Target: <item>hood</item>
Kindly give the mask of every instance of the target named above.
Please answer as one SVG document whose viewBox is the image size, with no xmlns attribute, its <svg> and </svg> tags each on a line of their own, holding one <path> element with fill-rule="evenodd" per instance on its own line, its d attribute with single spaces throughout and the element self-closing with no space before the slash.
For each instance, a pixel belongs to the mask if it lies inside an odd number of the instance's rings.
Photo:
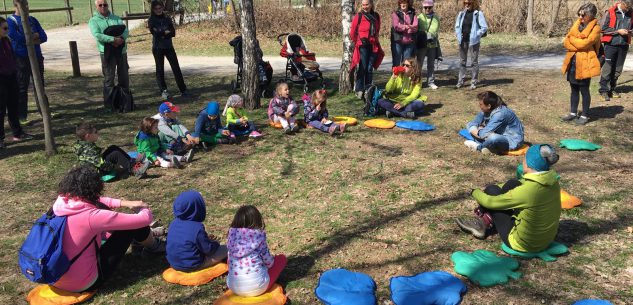
<svg viewBox="0 0 633 305">
<path fill-rule="evenodd" d="M 266 233 L 262 230 L 257 229 L 241 228 L 229 228 L 229 236 L 227 246 L 230 253 L 232 257 L 238 258 L 247 257 L 257 249 L 258 249 L 261 244 L 266 242 Z"/>
<path fill-rule="evenodd" d="M 210 115 L 218 116 L 219 114 L 219 105 L 217 102 L 213 101 L 211 103 L 210 101 L 207 105 L 206 111 L 207 115 L 212 116 Z"/>
<path fill-rule="evenodd" d="M 173 206 L 173 212 L 176 218 L 183 220 L 193 221 L 200 222 L 204 221 L 206 214 L 206 207 L 205 202 L 202 196 L 198 191 L 193 190 L 189 190 L 181 193 L 175 200 Z"/>
<path fill-rule="evenodd" d="M 139 131 L 137 135 L 137 137 L 139 140 L 143 140 L 147 139 L 151 137 L 151 135 L 149 135 L 142 131 Z"/>
<path fill-rule="evenodd" d="M 545 186 L 550 186 L 555 184 L 559 182 L 560 177 L 557 172 L 553 170 L 552 170 L 547 171 L 534 173 L 528 173 L 524 175 L 524 179 L 533 181 Z"/>
<path fill-rule="evenodd" d="M 74 215 L 85 211 L 90 210 L 96 209 L 96 206 L 90 203 L 80 200 L 69 198 L 62 196 L 58 196 L 58 197 L 53 206 L 53 210 L 56 216 L 65 216 Z"/>
</svg>

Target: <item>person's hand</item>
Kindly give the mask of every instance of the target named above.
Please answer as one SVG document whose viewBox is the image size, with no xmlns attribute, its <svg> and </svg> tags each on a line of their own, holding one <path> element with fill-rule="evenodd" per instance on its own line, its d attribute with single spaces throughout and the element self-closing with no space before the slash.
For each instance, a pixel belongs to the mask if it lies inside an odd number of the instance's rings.
<svg viewBox="0 0 633 305">
<path fill-rule="evenodd" d="M 124 207 L 129 207 L 127 208 L 138 210 L 143 208 L 147 208 L 149 207 L 147 203 L 145 203 L 142 201 L 132 201 L 122 200 L 121 202 L 121 206 Z"/>
<path fill-rule="evenodd" d="M 629 35 L 629 30 L 625 29 L 618 29 L 617 32 L 618 34 L 623 35 Z"/>
<path fill-rule="evenodd" d="M 183 143 L 187 145 L 191 145 L 191 138 L 190 140 L 189 136 L 186 137 L 181 139 Z"/>
<path fill-rule="evenodd" d="M 323 118 L 321 121 L 321 123 L 325 124 L 326 123 L 328 119 L 327 118 Z"/>
<path fill-rule="evenodd" d="M 168 155 L 173 155 L 174 154 L 173 150 L 169 149 L 167 149 L 166 152 Z"/>
<path fill-rule="evenodd" d="M 160 161 L 159 160 L 155 160 L 154 163 L 155 166 L 160 166 Z"/>
<path fill-rule="evenodd" d="M 285 112 L 285 116 L 288 120 L 292 115 L 293 114 L 289 111 L 286 111 L 288 112 Z"/>
<path fill-rule="evenodd" d="M 321 107 L 319 103 L 316 107 L 316 110 L 319 111 L 321 110 Z"/>
<path fill-rule="evenodd" d="M 114 47 L 117 47 L 121 46 L 124 42 L 124 40 L 120 37 L 115 37 L 113 42 L 112 43 Z"/>
<path fill-rule="evenodd" d="M 394 109 L 399 110 L 402 108 L 402 105 L 398 103 L 394 105 Z"/>
<path fill-rule="evenodd" d="M 228 130 L 222 130 L 222 135 L 226 136 L 230 136 L 230 131 Z"/>
</svg>

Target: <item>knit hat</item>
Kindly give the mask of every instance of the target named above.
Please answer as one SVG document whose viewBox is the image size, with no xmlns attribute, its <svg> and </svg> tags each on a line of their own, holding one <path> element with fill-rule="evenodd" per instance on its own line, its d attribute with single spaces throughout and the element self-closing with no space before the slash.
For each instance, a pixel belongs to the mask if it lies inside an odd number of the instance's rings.
<svg viewBox="0 0 633 305">
<path fill-rule="evenodd" d="M 180 112 L 180 108 L 172 103 L 170 102 L 163 102 L 159 107 L 159 113 L 162 114 L 172 112 Z"/>
<path fill-rule="evenodd" d="M 219 105 L 216 101 L 212 101 L 207 104 L 207 106 L 206 111 L 207 115 L 212 116 L 212 115 L 217 116 L 219 113 Z"/>
<path fill-rule="evenodd" d="M 228 98 L 222 114 L 224 116 L 226 116 L 227 109 L 230 107 L 234 107 L 241 102 L 242 102 L 243 99 L 238 95 L 237 94 L 233 94 Z"/>
<path fill-rule="evenodd" d="M 430 7 L 434 6 L 434 1 L 432 0 L 424 0 L 422 4 L 423 7 Z"/>
<path fill-rule="evenodd" d="M 555 149 L 551 146 L 547 144 L 537 144 L 531 146 L 528 150 L 525 156 L 527 165 L 528 167 L 540 172 L 541 171 L 548 171 L 551 165 L 555 164 L 558 161 L 559 157 L 556 153 Z"/>
</svg>

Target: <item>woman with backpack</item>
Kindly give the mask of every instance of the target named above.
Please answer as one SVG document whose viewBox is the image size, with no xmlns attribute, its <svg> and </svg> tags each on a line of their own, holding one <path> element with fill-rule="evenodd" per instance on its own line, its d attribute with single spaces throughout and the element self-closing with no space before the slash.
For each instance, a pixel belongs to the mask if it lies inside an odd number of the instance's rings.
<svg viewBox="0 0 633 305">
<path fill-rule="evenodd" d="M 418 18 L 410 0 L 398 0 L 398 9 L 391 14 L 392 23 L 391 34 L 392 67 L 400 66 L 403 59 L 413 57 L 415 52 L 415 39 L 418 28 Z"/>
<path fill-rule="evenodd" d="M 361 4 L 361 8 L 352 20 L 350 32 L 350 38 L 354 45 L 354 49 L 350 69 L 351 72 L 358 66 L 354 90 L 359 98 L 362 98 L 366 86 L 372 84 L 373 69 L 378 69 L 382 61 L 384 54 L 379 41 L 380 19 L 380 15 L 374 11 L 374 5 L 373 0 L 362 0 Z"/>
</svg>

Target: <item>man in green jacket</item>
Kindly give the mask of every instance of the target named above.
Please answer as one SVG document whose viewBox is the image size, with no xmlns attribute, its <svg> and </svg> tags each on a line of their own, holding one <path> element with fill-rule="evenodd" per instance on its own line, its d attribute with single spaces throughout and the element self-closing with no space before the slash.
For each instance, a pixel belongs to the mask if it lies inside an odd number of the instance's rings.
<svg viewBox="0 0 633 305">
<path fill-rule="evenodd" d="M 113 14 L 109 10 L 107 0 L 95 0 L 96 11 L 93 16 L 89 21 L 89 27 L 92 34 L 95 37 L 100 55 L 102 66 L 102 72 L 104 76 L 104 88 L 103 90 L 104 104 L 107 99 L 114 86 L 115 72 L 118 77 L 118 86 L 129 90 L 129 79 L 126 40 L 128 36 L 128 30 L 126 27 L 122 32 L 122 34 L 117 36 L 107 35 L 106 32 L 112 30 L 114 26 L 125 26 L 121 18 Z"/>
<path fill-rule="evenodd" d="M 513 179 L 507 182 L 503 187 L 496 185 L 489 186 L 483 191 L 477 189 L 473 191 L 472 195 L 480 206 L 475 212 L 479 216 L 460 218 L 456 220 L 461 229 L 468 232 L 481 239 L 485 238 L 490 229 L 495 228 L 503 242 L 509 247 L 517 251 L 526 252 L 538 252 L 547 248 L 557 234 L 561 209 L 559 175 L 549 167 L 558 161 L 558 156 L 552 146 L 536 144 L 530 147 L 523 161 L 524 174 L 519 180 Z"/>
</svg>

